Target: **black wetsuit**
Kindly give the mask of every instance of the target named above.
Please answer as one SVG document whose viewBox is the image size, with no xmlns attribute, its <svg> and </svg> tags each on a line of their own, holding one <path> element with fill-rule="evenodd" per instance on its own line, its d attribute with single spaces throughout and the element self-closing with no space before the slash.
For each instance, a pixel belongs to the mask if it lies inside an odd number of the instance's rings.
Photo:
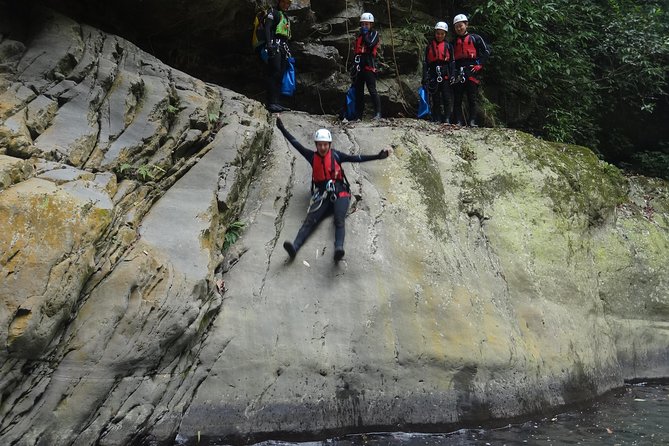
<svg viewBox="0 0 669 446">
<path fill-rule="evenodd" d="M 380 40 L 378 31 L 374 30 L 370 30 L 365 33 L 360 32 L 356 39 L 356 43 L 354 63 L 351 72 L 353 83 L 355 90 L 356 119 L 362 119 L 364 108 L 364 88 L 366 86 L 373 103 L 375 115 L 380 117 L 381 109 L 380 97 L 377 91 L 376 82 L 377 75 L 376 58 L 376 54 Z"/>
<path fill-rule="evenodd" d="M 436 122 L 445 122 L 449 121 L 451 113 L 452 89 L 450 82 L 454 72 L 455 65 L 452 46 L 448 42 L 444 41 L 444 54 L 436 54 L 439 42 L 432 40 L 426 48 L 424 58 L 423 85 L 427 90 L 430 96 L 432 120 Z"/>
<path fill-rule="evenodd" d="M 350 192 L 348 186 L 344 180 L 335 180 L 335 191 L 336 199 L 332 200 L 326 192 L 326 181 L 314 184 L 314 195 L 318 193 L 322 200 L 313 202 L 305 219 L 293 243 L 295 251 L 299 250 L 308 237 L 320 222 L 331 213 L 334 213 L 335 235 L 335 250 L 343 248 L 345 236 L 345 219 L 350 201 Z M 306 148 L 293 137 L 285 128 L 281 120 L 277 119 L 277 126 L 294 148 L 313 166 L 315 157 L 320 155 L 315 151 Z M 331 149 L 333 157 L 340 164 L 346 162 L 364 162 L 386 158 L 388 152 L 382 151 L 375 155 L 350 155 Z"/>
<path fill-rule="evenodd" d="M 456 83 L 453 85 L 454 101 L 454 118 L 457 124 L 463 125 L 466 124 L 463 114 L 462 107 L 462 100 L 465 93 L 467 96 L 469 107 L 469 121 L 470 125 L 474 125 L 478 114 L 478 105 L 477 98 L 480 81 L 480 73 L 471 71 L 474 66 L 482 66 L 487 62 L 490 52 L 484 41 L 479 35 L 466 33 L 464 36 L 456 36 L 453 45 L 456 68 L 456 75 L 462 67 L 467 80 L 463 83 Z M 462 48 L 473 47 L 474 51 L 462 51 Z"/>
<path fill-rule="evenodd" d="M 281 91 L 281 86 L 284 74 L 288 66 L 288 60 L 290 53 L 287 36 L 276 33 L 276 27 L 282 17 L 285 17 L 285 13 L 273 7 L 268 14 L 265 24 L 265 28 L 267 47 L 268 51 L 267 76 L 268 81 L 267 86 L 267 106 L 280 103 Z"/>
</svg>

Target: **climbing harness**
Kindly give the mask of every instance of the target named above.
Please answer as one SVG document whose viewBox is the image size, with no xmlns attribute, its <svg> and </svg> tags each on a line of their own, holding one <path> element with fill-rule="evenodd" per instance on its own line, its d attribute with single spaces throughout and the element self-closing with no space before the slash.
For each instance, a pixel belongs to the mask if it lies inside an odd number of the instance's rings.
<svg viewBox="0 0 669 446">
<path fill-rule="evenodd" d="M 350 191 L 350 186 L 343 169 L 340 164 L 335 153 L 331 149 L 322 160 L 323 181 L 327 180 L 322 190 L 315 190 L 315 183 L 321 179 L 319 168 L 320 166 L 312 165 L 312 195 L 307 213 L 311 213 L 320 209 L 326 199 L 333 203 L 338 199 L 340 194 L 346 193 Z M 336 181 L 341 181 L 344 188 L 338 195 L 337 190 Z M 326 167 L 328 157 L 330 161 L 330 174 L 328 179 Z M 315 157 L 320 156 L 316 154 Z"/>
<path fill-rule="evenodd" d="M 450 82 L 452 84 L 461 83 L 465 83 L 467 79 L 467 75 L 466 77 L 464 70 L 464 67 L 460 67 L 458 75 L 453 77 Z"/>
</svg>

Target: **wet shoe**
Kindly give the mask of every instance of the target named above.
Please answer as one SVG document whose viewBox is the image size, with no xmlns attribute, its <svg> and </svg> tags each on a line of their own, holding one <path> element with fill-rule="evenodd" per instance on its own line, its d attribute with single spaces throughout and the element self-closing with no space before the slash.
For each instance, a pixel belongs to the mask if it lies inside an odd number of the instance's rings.
<svg viewBox="0 0 669 446">
<path fill-rule="evenodd" d="M 280 111 L 284 112 L 291 111 L 291 109 L 287 107 L 283 106 L 279 104 L 275 104 L 280 110 Z"/>
<path fill-rule="evenodd" d="M 291 242 L 287 241 L 286 240 L 283 244 L 284 249 L 286 250 L 290 258 L 293 259 L 295 258 L 297 252 L 294 246 Z"/>
<path fill-rule="evenodd" d="M 374 120 L 378 120 L 382 119 L 382 117 L 380 113 L 376 113 L 372 119 Z"/>
<path fill-rule="evenodd" d="M 471 120 L 469 124 L 470 127 L 478 127 L 478 126 L 475 122 L 474 120 Z"/>
<path fill-rule="evenodd" d="M 278 113 L 284 111 L 282 107 L 280 105 L 276 104 L 271 104 L 266 107 L 269 112 L 272 113 Z"/>
<path fill-rule="evenodd" d="M 344 257 L 345 253 L 345 252 L 343 248 L 336 248 L 334 254 L 334 261 L 337 262 L 338 262 Z"/>
</svg>

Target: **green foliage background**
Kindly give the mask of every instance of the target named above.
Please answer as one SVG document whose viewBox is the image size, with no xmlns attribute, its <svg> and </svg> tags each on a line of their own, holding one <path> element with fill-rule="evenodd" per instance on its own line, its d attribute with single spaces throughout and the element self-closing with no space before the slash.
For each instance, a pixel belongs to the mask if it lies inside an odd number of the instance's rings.
<svg viewBox="0 0 669 446">
<path fill-rule="evenodd" d="M 667 87 L 669 72 L 669 2 L 660 0 L 633 1 L 627 0 L 583 0 L 576 2 L 568 0 L 487 0 L 481 1 L 452 2 L 448 7 L 453 13 L 468 12 L 472 31 L 482 35 L 491 45 L 493 54 L 486 68 L 486 96 L 498 105 L 499 119 L 507 125 L 524 129 L 554 141 L 582 144 L 593 148 L 609 161 L 635 164 L 638 168 L 652 158 L 654 173 L 669 179 L 669 146 L 668 142 L 669 98 Z"/>
</svg>

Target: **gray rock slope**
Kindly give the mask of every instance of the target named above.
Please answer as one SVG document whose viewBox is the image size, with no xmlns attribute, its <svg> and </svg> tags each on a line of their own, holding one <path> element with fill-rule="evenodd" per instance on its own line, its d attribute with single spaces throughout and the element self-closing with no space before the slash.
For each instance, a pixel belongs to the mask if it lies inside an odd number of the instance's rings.
<svg viewBox="0 0 669 446">
<path fill-rule="evenodd" d="M 10 445 L 104 445 L 245 442 L 268 437 L 315 436 L 379 429 L 440 428 L 528 414 L 594 397 L 631 379 L 669 376 L 669 194 L 665 181 L 623 176 L 585 148 L 549 143 L 506 129 L 457 130 L 408 119 L 343 125 L 329 117 L 284 113 L 284 124 L 307 146 L 315 129 L 325 126 L 333 130 L 335 148 L 350 153 L 372 154 L 391 144 L 395 150 L 388 160 L 344 165 L 354 193 L 347 222 L 346 259 L 337 265 L 332 261 L 333 223 L 327 218 L 290 263 L 280 244 L 296 234 L 308 206 L 310 167 L 286 142 L 260 104 L 170 68 L 123 40 L 45 11 L 30 34 L 17 39 L 13 24 L 3 20 L 0 47 L 0 280 L 0 443 Z"/>
</svg>

